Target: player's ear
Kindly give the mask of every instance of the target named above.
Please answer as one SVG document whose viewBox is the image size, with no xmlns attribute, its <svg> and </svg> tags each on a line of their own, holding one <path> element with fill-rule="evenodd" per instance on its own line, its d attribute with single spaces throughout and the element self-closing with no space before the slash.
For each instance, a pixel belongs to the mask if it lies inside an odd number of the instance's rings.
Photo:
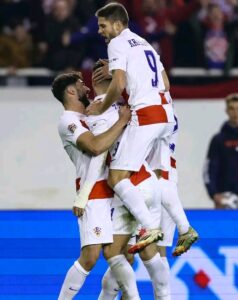
<svg viewBox="0 0 238 300">
<path fill-rule="evenodd" d="M 69 85 L 68 87 L 67 85 L 66 92 L 71 95 L 75 95 L 75 93 L 76 91 L 74 86 L 73 85 Z"/>
<path fill-rule="evenodd" d="M 113 27 L 116 33 L 120 33 L 123 27 L 122 23 L 120 22 L 122 21 L 116 21 L 113 23 Z"/>
</svg>

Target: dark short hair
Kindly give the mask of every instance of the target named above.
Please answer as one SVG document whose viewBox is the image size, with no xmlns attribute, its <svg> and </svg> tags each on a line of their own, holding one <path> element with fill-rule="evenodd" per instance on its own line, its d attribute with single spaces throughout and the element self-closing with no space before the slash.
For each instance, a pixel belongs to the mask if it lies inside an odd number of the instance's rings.
<svg viewBox="0 0 238 300">
<path fill-rule="evenodd" d="M 58 75 L 53 81 L 51 90 L 55 98 L 59 100 L 62 103 L 64 103 L 64 94 L 65 90 L 69 85 L 74 84 L 80 79 L 82 80 L 82 74 L 79 72 L 69 72 L 71 73 L 66 73 Z"/>
<path fill-rule="evenodd" d="M 95 15 L 98 17 L 104 17 L 104 18 L 114 22 L 119 21 L 125 26 L 128 26 L 129 17 L 126 9 L 122 4 L 116 3 L 110 3 L 97 10 Z"/>
<path fill-rule="evenodd" d="M 104 66 L 102 62 L 99 60 L 96 62 L 95 63 L 93 67 L 93 72 L 98 69 Z"/>
<path fill-rule="evenodd" d="M 104 66 L 104 64 L 99 60 L 94 64 L 93 71 L 94 72 L 98 69 Z M 108 83 L 111 82 L 112 79 L 110 78 L 106 78 L 108 79 L 105 79 L 101 81 L 102 83 L 107 81 Z"/>
<path fill-rule="evenodd" d="M 238 93 L 234 93 L 227 95 L 226 99 L 225 97 L 226 103 L 228 105 L 232 102 L 238 102 Z"/>
</svg>

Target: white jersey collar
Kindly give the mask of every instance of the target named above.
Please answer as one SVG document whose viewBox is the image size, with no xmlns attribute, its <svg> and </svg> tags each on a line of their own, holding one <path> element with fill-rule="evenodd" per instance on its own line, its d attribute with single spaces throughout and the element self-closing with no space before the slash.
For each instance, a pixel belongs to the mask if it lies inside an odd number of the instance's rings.
<svg viewBox="0 0 238 300">
<path fill-rule="evenodd" d="M 87 117 L 83 114 L 75 111 L 65 110 L 64 113 L 68 114 L 72 114 L 80 118 L 84 118 Z"/>
<path fill-rule="evenodd" d="M 130 32 L 131 32 L 129 28 L 127 28 L 123 30 L 118 36 L 123 36 Z"/>
</svg>

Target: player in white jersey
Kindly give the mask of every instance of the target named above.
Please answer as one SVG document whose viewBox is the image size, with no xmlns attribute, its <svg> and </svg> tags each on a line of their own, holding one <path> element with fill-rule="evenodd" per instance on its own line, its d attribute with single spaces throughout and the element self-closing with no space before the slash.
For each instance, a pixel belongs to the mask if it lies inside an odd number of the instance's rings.
<svg viewBox="0 0 238 300">
<path fill-rule="evenodd" d="M 98 18 L 99 32 L 108 42 L 109 69 L 114 74 L 103 103 L 92 103 L 87 110 L 88 114 L 99 114 L 105 111 L 111 104 L 117 100 L 125 87 L 130 97 L 128 102 L 132 111 L 132 117 L 130 122 L 123 134 L 120 143 L 111 163 L 108 180 L 109 184 L 123 201 L 124 204 L 146 230 L 139 240 L 137 251 L 145 247 L 149 244 L 162 238 L 162 234 L 155 224 L 140 192 L 129 180 L 130 174 L 139 170 L 153 146 L 157 138 L 168 137 L 172 132 L 174 121 L 172 107 L 168 104 L 162 104 L 162 100 L 157 90 L 162 90 L 163 81 L 161 78 L 160 62 L 159 57 L 149 43 L 128 29 L 128 15 L 124 7 L 117 3 L 111 3 L 98 10 L 96 14 Z"/>
<path fill-rule="evenodd" d="M 169 215 L 173 220 L 177 226 L 179 234 L 179 238 L 175 249 L 173 252 L 173 256 L 178 256 L 182 254 L 188 250 L 194 242 L 196 242 L 198 238 L 198 234 L 190 225 L 185 213 L 178 195 L 177 186 L 177 174 L 176 167 L 175 150 L 177 138 L 177 134 L 178 126 L 177 117 L 175 116 L 176 123 L 174 127 L 173 133 L 168 140 L 158 139 L 158 140 L 147 159 L 150 166 L 159 179 L 161 177 L 168 180 L 160 180 L 161 185 L 163 181 L 164 186 L 167 190 L 167 197 L 162 198 L 161 204 L 166 210 Z M 170 97 L 170 93 L 168 91 L 164 94 L 168 98 Z"/>
<path fill-rule="evenodd" d="M 170 285 L 170 278 L 169 274 L 170 270 L 166 255 L 166 247 L 172 246 L 175 229 L 175 223 L 168 213 L 166 209 L 162 206 L 161 228 L 164 233 L 164 240 L 157 243 L 157 249 L 158 253 L 151 258 L 148 259 L 148 251 L 150 246 L 141 251 L 139 254 L 151 278 L 154 291 L 154 299 L 159 300 L 171 300 Z M 165 158 L 160 158 L 156 156 L 158 160 L 156 167 L 160 172 L 161 176 L 159 180 L 153 176 L 145 178 L 138 186 L 147 196 L 149 202 L 151 198 L 155 197 L 154 192 L 156 195 L 158 200 L 165 203 L 169 202 L 175 204 L 180 201 L 178 197 L 177 188 L 177 176 L 175 155 L 174 155 L 177 130 L 175 130 L 171 138 L 169 149 L 167 144 L 163 144 L 159 149 L 163 151 L 158 152 L 162 156 L 168 149 L 170 154 L 171 167 L 169 172 L 167 166 L 165 172 L 165 165 L 160 162 L 165 162 Z M 103 278 L 102 283 L 102 290 L 100 294 L 99 300 L 114 300 L 117 294 L 119 287 L 115 277 L 112 276 L 110 269 L 108 269 Z M 167 157 L 166 153 L 165 157 Z"/>
<path fill-rule="evenodd" d="M 86 95 L 89 89 L 84 84 L 79 73 L 70 73 L 59 75 L 54 81 L 52 87 L 52 91 L 54 95 L 63 105 L 65 110 L 60 120 L 58 129 L 65 149 L 76 168 L 77 184 L 77 188 L 84 184 L 84 181 L 87 175 L 87 170 L 90 163 L 91 155 L 97 155 L 106 151 L 114 142 L 119 136 L 130 118 L 130 112 L 127 108 L 123 108 L 119 115 L 118 121 L 107 131 L 99 135 L 95 136 L 86 128 L 85 122 L 85 108 L 88 103 Z M 102 172 L 101 176 L 94 186 L 89 196 L 89 201 L 84 209 L 74 206 L 73 211 L 76 216 L 82 216 L 78 219 L 80 227 L 81 251 L 79 258 L 67 272 L 58 300 L 71 300 L 78 293 L 91 269 L 92 269 L 96 262 L 103 245 L 113 242 L 112 235 L 111 213 L 110 206 L 113 195 L 112 190 L 108 187 L 105 179 L 107 175 L 106 172 Z M 134 274 L 132 268 L 123 256 L 112 256 L 108 261 L 112 270 L 116 269 L 115 274 L 124 274 L 124 282 L 121 276 L 116 276 L 117 280 L 125 293 L 127 299 L 136 300 L 140 299 L 137 289 Z"/>
<path fill-rule="evenodd" d="M 170 189 L 174 191 L 174 200 L 171 193 L 170 197 L 162 198 L 162 216 L 163 224 L 165 219 L 163 216 L 169 216 L 177 225 L 179 233 L 179 239 L 176 247 L 173 253 L 174 256 L 178 256 L 187 251 L 190 247 L 198 238 L 197 232 L 191 227 L 189 223 L 177 194 L 177 175 L 176 168 L 174 168 L 175 162 L 174 154 L 178 125 L 176 116 L 174 116 L 176 122 L 172 136 L 167 139 L 158 139 L 148 158 L 150 165 L 160 179 L 162 172 L 163 178 L 168 179 L 168 173 L 170 178 L 169 183 L 168 181 L 164 182 L 165 186 L 169 184 L 173 185 Z M 101 60 L 102 67 L 96 70 L 93 76 L 94 80 L 97 82 L 110 78 L 108 67 L 108 60 Z M 161 75 L 165 84 L 165 91 L 161 91 L 160 93 L 164 103 L 168 102 L 172 104 L 172 99 L 169 92 L 170 86 L 169 80 L 162 64 L 161 65 L 162 72 Z M 132 251 L 138 245 L 133 245 Z M 162 230 L 167 226 L 162 226 Z M 171 224 L 170 219 L 167 223 Z M 163 209 L 164 206 L 167 210 Z M 160 186 L 162 181 L 160 180 Z M 165 235 L 164 239 L 166 239 Z"/>
<path fill-rule="evenodd" d="M 113 237 L 114 243 L 104 247 L 104 256 L 109 260 L 111 260 L 111 255 L 118 256 L 122 255 L 129 239 L 134 232 L 137 225 L 134 219 L 117 196 L 115 196 L 112 202 Z M 134 186 L 138 186 L 145 196 L 144 198 L 148 199 L 147 204 L 157 223 L 157 226 L 159 226 L 161 212 L 159 200 L 155 192 L 158 189 L 154 189 L 157 183 L 156 175 L 152 171 L 148 172 L 145 167 L 142 167 L 140 171 L 132 174 L 130 180 Z M 94 101 L 103 101 L 104 95 L 107 89 L 111 79 L 102 81 L 100 84 L 93 84 L 97 96 Z M 148 261 L 153 258 L 153 263 L 157 261 L 157 270 L 158 268 L 158 263 L 161 259 L 159 255 L 154 256 L 154 252 L 155 245 L 149 245 L 146 250 L 145 259 Z M 99 116 L 102 122 L 105 118 L 110 127 L 114 121 L 115 123 L 115 116 L 112 114 L 115 112 L 115 108 L 111 106 L 111 110 L 107 111 Z M 108 296 L 104 293 L 100 295 L 99 299 L 110 299 L 115 291 L 111 293 L 111 289 Z M 153 185 L 148 185 L 146 179 L 153 176 L 154 181 Z M 87 124 L 92 123 L 93 125 L 95 117 L 93 116 L 86 119 Z M 112 274 L 110 270 L 110 277 L 115 278 L 112 271 Z M 156 278 L 152 278 L 153 282 L 156 280 L 158 281 L 158 275 Z M 112 155 L 114 151 L 112 147 L 111 151 Z M 100 67 L 100 62 L 96 67 Z M 151 194 L 153 192 L 153 196 L 147 196 Z M 93 174 L 88 177 L 92 178 Z M 129 285 L 128 288 L 132 288 Z"/>
</svg>

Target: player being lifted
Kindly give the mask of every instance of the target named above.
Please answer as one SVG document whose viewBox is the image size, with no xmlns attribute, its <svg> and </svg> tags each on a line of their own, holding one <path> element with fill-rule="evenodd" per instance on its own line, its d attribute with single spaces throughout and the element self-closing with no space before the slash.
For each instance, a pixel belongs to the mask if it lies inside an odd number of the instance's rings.
<svg viewBox="0 0 238 300">
<path fill-rule="evenodd" d="M 125 87 L 129 96 L 128 102 L 132 112 L 132 116 L 129 124 L 123 133 L 118 148 L 111 160 L 108 182 L 132 214 L 145 229 L 142 233 L 135 249 L 138 251 L 157 240 L 162 239 L 162 233 L 153 220 L 141 193 L 138 188 L 133 185 L 129 179 L 131 173 L 139 171 L 150 151 L 158 138 L 165 138 L 172 134 L 174 123 L 173 111 L 170 104 L 166 103 L 162 103 L 162 99 L 157 90 L 164 90 L 164 84 L 161 76 L 161 72 L 160 68 L 161 64 L 159 56 L 148 42 L 128 29 L 128 15 L 126 9 L 121 4 L 115 3 L 110 3 L 97 11 L 96 15 L 98 18 L 99 32 L 105 39 L 108 44 L 109 69 L 112 73 L 113 77 L 103 102 L 93 103 L 87 108 L 87 114 L 101 114 L 111 106 L 120 96 Z"/>
</svg>

